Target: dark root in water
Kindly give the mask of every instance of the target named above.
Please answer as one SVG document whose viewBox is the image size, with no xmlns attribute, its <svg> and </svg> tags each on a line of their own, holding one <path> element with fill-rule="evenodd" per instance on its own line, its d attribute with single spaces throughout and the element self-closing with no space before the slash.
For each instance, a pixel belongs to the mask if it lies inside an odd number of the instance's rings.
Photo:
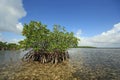
<svg viewBox="0 0 120 80">
<path fill-rule="evenodd" d="M 56 51 L 52 53 L 48 53 L 43 51 L 40 51 L 36 52 L 32 50 L 25 55 L 24 56 L 22 59 L 24 61 L 39 61 L 39 62 L 44 64 L 45 63 L 51 63 L 55 64 L 60 63 L 64 61 L 69 59 L 69 55 L 67 51 L 66 52 L 62 52 Z"/>
</svg>

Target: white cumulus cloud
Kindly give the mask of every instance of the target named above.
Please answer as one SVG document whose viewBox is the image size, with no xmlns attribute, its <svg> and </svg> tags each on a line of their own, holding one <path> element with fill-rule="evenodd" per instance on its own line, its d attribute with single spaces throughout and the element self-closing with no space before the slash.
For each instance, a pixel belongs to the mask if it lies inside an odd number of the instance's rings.
<svg viewBox="0 0 120 80">
<path fill-rule="evenodd" d="M 82 37 L 80 38 L 81 40 L 79 44 L 79 45 L 84 46 L 90 46 L 103 47 L 120 47 L 120 23 L 118 23 L 114 25 L 112 29 L 109 30 L 98 35 L 96 35 L 92 37 Z"/>
<path fill-rule="evenodd" d="M 13 38 L 15 39 L 12 39 L 6 42 L 10 43 L 14 43 L 18 44 L 19 40 L 20 41 L 25 39 L 19 39 Z"/>
<path fill-rule="evenodd" d="M 19 22 L 19 18 L 20 19 L 26 15 L 26 12 L 23 7 L 22 0 L 0 0 L 0 32 L 11 32 L 20 33 L 21 32 L 23 27 L 22 28 L 22 24 Z"/>
<path fill-rule="evenodd" d="M 76 32 L 75 36 L 79 38 L 80 38 L 81 33 L 82 35 L 82 30 L 80 29 Z"/>
</svg>

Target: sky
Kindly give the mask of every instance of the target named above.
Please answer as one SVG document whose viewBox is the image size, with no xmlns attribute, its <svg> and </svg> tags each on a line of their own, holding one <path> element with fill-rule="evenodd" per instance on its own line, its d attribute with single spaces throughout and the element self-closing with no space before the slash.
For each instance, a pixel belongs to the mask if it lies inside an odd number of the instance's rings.
<svg viewBox="0 0 120 80">
<path fill-rule="evenodd" d="M 0 0 L 0 41 L 14 42 L 16 43 L 21 40 L 25 39 L 25 38 L 21 33 L 24 26 L 23 26 L 26 22 L 27 24 L 32 20 L 39 21 L 47 25 L 49 29 L 52 29 L 52 27 L 54 24 L 58 24 L 65 27 L 67 31 L 72 32 L 74 32 L 74 35 L 79 38 L 80 38 L 81 41 L 79 43 L 80 46 L 87 46 L 106 47 L 120 47 L 120 0 Z"/>
</svg>

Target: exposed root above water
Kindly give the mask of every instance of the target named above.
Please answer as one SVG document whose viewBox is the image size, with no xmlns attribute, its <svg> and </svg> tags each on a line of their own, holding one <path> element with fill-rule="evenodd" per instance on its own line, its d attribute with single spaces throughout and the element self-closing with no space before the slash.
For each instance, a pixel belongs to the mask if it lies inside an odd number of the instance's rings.
<svg viewBox="0 0 120 80">
<path fill-rule="evenodd" d="M 39 61 L 41 63 L 51 63 L 56 64 L 64 61 L 69 59 L 69 55 L 68 52 L 60 52 L 56 51 L 53 53 L 49 53 L 42 51 L 36 52 L 32 50 L 25 55 L 24 56 L 22 59 L 24 61 Z"/>
</svg>

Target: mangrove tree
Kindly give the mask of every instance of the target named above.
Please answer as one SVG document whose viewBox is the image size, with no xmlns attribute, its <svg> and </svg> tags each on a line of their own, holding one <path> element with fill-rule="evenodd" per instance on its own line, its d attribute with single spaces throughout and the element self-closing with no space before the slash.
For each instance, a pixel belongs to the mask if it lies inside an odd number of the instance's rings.
<svg viewBox="0 0 120 80">
<path fill-rule="evenodd" d="M 24 47 L 25 49 L 32 48 L 33 50 L 26 54 L 23 58 L 24 61 L 38 61 L 42 63 L 47 63 L 52 62 L 50 63 L 55 63 L 55 64 L 63 61 L 68 59 L 69 57 L 69 53 L 68 55 L 67 49 L 73 47 L 71 48 L 76 47 L 77 47 L 78 41 L 79 39 L 75 37 L 73 32 L 67 32 L 64 27 L 62 27 L 59 25 L 54 25 L 52 30 L 48 29 L 47 26 L 48 25 L 45 25 L 40 22 L 34 21 L 32 21 L 28 24 L 24 24 L 24 27 L 22 32 L 23 36 L 27 37 L 24 40 L 24 41 L 19 42 L 21 43 L 21 47 Z"/>
</svg>

